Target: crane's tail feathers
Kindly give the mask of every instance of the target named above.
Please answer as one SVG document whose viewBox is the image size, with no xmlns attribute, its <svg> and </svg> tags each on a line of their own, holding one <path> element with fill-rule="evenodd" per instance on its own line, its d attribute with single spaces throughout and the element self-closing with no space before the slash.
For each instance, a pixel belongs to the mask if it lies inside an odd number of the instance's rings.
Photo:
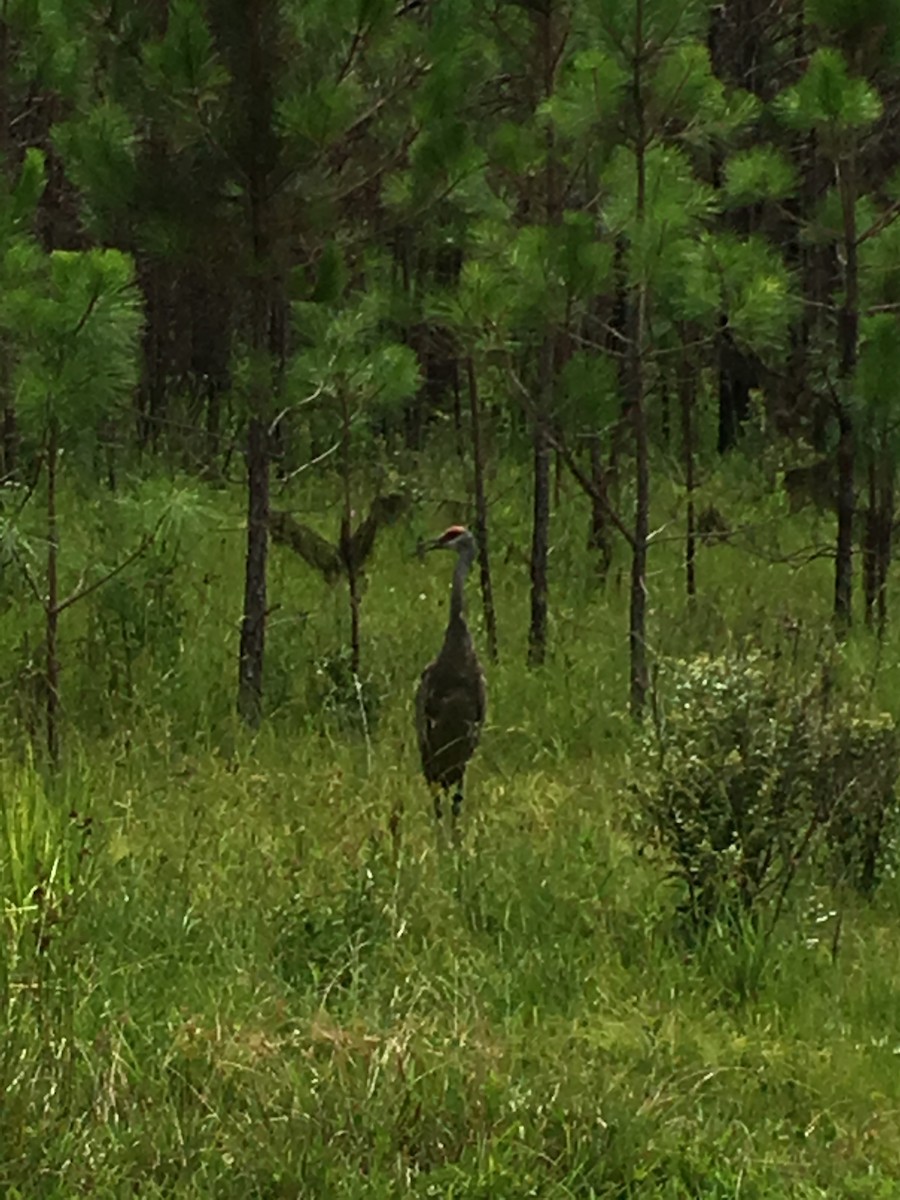
<svg viewBox="0 0 900 1200">
<path fill-rule="evenodd" d="M 461 810 L 463 802 L 463 792 L 461 787 L 457 787 L 452 798 L 452 816 L 454 823 L 458 820 Z"/>
</svg>

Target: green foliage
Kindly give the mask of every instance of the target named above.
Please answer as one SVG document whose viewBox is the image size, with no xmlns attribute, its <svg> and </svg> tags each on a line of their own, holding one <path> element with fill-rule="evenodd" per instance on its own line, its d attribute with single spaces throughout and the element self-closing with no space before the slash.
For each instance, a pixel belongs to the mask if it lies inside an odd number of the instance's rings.
<svg viewBox="0 0 900 1200">
<path fill-rule="evenodd" d="M 730 156 L 726 161 L 723 193 L 730 205 L 746 205 L 769 199 L 774 200 L 784 199 L 795 190 L 797 183 L 796 169 L 776 147 L 762 145 L 738 152 Z"/>
<path fill-rule="evenodd" d="M 728 325 L 738 342 L 760 352 L 783 348 L 786 344 L 797 304 L 790 276 L 781 255 L 762 237 L 751 237 L 743 240 L 722 235 L 710 239 L 709 245 L 722 286 L 722 307 L 728 319 Z"/>
<path fill-rule="evenodd" d="M 381 686 L 370 673 L 360 677 L 353 672 L 350 650 L 344 647 L 329 654 L 320 654 L 311 664 L 311 679 L 304 702 L 306 710 L 313 719 L 321 715 L 333 720 L 338 729 L 358 731 L 368 735 L 375 731 L 383 698 Z"/>
<path fill-rule="evenodd" d="M 39 430 L 52 414 L 69 434 L 84 430 L 128 396 L 137 379 L 137 341 L 143 319 L 131 259 L 116 250 L 93 250 L 84 252 L 55 251 L 46 259 L 31 255 L 31 278 L 5 299 L 3 317 L 21 345 L 21 357 L 17 368 L 21 419 Z"/>
<path fill-rule="evenodd" d="M 683 2 L 676 0 L 647 0 L 642 6 L 640 27 L 636 22 L 634 4 L 629 0 L 613 0 L 603 8 L 600 26 L 613 51 L 628 64 L 637 53 L 651 61 L 679 43 L 701 40 L 709 19 L 709 5 L 702 0 L 690 0 Z"/>
<path fill-rule="evenodd" d="M 900 737 L 890 716 L 865 717 L 853 704 L 834 697 L 827 675 L 801 682 L 758 653 L 745 658 L 705 656 L 673 665 L 664 684 L 664 700 L 654 732 L 644 740 L 644 755 L 653 765 L 638 791 L 642 817 L 686 893 L 684 908 L 698 928 L 724 915 L 776 919 L 789 891 L 816 866 L 870 894 L 890 861 L 900 815 L 894 789 L 900 764 Z"/>
<path fill-rule="evenodd" d="M 55 1008 L 52 996 L 54 985 L 54 960 L 59 964 L 59 943 L 67 938 L 76 908 L 92 881 L 90 849 L 92 816 L 62 807 L 30 760 L 18 767 L 6 766 L 3 778 L 4 800 L 0 826 L 0 893 L 5 901 L 3 943 L 0 947 L 0 1003 L 9 1014 L 16 990 L 48 990 L 47 1004 Z M 65 947 L 61 958 L 65 961 L 69 947 Z"/>
<path fill-rule="evenodd" d="M 652 78 L 649 93 L 648 117 L 651 128 L 658 131 L 669 129 L 682 141 L 695 145 L 704 145 L 713 140 L 725 140 L 755 119 L 760 107 L 759 102 L 749 93 L 734 92 L 729 98 L 722 83 L 713 72 L 708 49 L 704 44 L 689 41 L 674 44 L 665 55 Z"/>
<path fill-rule="evenodd" d="M 595 432 L 609 428 L 618 416 L 621 403 L 618 363 L 612 357 L 577 351 L 570 356 L 560 376 L 556 401 L 560 413 L 569 426 Z"/>
<path fill-rule="evenodd" d="M 0 219 L 4 233 L 29 233 L 32 225 L 37 207 L 45 190 L 47 181 L 45 159 L 41 150 L 30 146 L 26 151 L 18 180 L 8 196 L 0 202 Z"/>
<path fill-rule="evenodd" d="M 418 378 L 418 365 L 415 354 L 409 347 L 386 340 L 379 330 L 387 311 L 387 297 L 374 287 L 363 295 L 351 297 L 345 305 L 336 307 L 323 303 L 299 302 L 294 305 L 294 315 L 307 348 L 294 357 L 289 370 L 288 391 L 297 397 L 321 396 L 334 399 L 345 393 L 354 407 L 367 404 L 369 411 L 389 409 L 414 392 Z"/>
<path fill-rule="evenodd" d="M 675 147 L 653 146 L 646 153 L 646 208 L 640 230 L 636 228 L 636 167 L 634 151 L 625 147 L 616 148 L 602 177 L 605 190 L 604 216 L 611 234 L 626 233 L 635 248 L 642 271 L 651 278 L 654 267 L 671 239 L 709 220 L 719 207 L 715 191 L 695 177 L 688 155 Z"/>
<path fill-rule="evenodd" d="M 335 240 L 329 240 L 324 246 L 318 266 L 316 281 L 310 298 L 313 302 L 333 305 L 339 302 L 344 292 L 347 283 L 348 273 L 340 247 Z"/>
<path fill-rule="evenodd" d="M 900 368 L 900 343 L 896 315 L 891 313 L 879 313 L 862 320 L 860 334 L 860 352 L 857 373 L 857 393 L 865 408 L 865 412 L 872 423 L 880 426 L 897 424 L 896 393 L 896 382 Z"/>
<path fill-rule="evenodd" d="M 356 80 L 350 79 L 337 86 L 329 80 L 321 80 L 313 83 L 303 92 L 291 92 L 282 99 L 279 106 L 279 120 L 282 133 L 295 144 L 294 148 L 306 158 L 321 152 L 344 134 L 359 113 L 365 97 Z"/>
<path fill-rule="evenodd" d="M 189 102 L 199 113 L 217 100 L 222 89 L 229 81 L 229 75 L 219 60 L 210 30 L 204 18 L 201 5 L 195 0 L 172 0 L 168 8 L 165 35 L 158 41 L 145 44 L 142 51 L 150 86 L 157 87 L 172 101 Z"/>
<path fill-rule="evenodd" d="M 109 223 L 125 210 L 134 199 L 136 184 L 136 169 L 135 154 L 137 138 L 132 119 L 123 107 L 109 99 L 94 106 L 86 113 L 54 126 L 54 142 L 66 165 L 67 172 L 82 193 L 90 222 L 95 233 L 102 235 Z"/>
<path fill-rule="evenodd" d="M 851 132 L 868 128 L 881 116 L 883 105 L 877 91 L 862 78 L 851 76 L 846 60 L 839 50 L 821 48 L 814 53 L 806 72 L 798 84 L 784 91 L 774 102 L 774 111 L 788 127 L 803 130 L 818 129 L 833 140 Z"/>
<path fill-rule="evenodd" d="M 554 91 L 540 106 L 539 113 L 546 114 L 559 134 L 568 139 L 584 138 L 607 126 L 618 109 L 628 77 L 626 70 L 609 54 L 600 49 L 591 49 L 574 55 L 569 68 Z M 527 136 L 521 127 L 506 123 L 498 133 L 502 145 L 516 152 Z M 523 159 L 520 152 L 507 161 L 519 171 L 537 159 L 536 144 L 532 141 L 530 154 Z"/>
</svg>

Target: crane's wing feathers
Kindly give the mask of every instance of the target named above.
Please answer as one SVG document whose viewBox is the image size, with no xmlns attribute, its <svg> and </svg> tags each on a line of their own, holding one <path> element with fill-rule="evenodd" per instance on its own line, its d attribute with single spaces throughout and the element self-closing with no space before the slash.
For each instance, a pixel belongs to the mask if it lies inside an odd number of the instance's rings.
<svg viewBox="0 0 900 1200">
<path fill-rule="evenodd" d="M 428 781 L 448 786 L 461 782 L 468 761 L 478 744 L 486 707 L 486 690 L 484 678 L 476 659 L 471 665 L 474 669 L 462 671 L 449 667 L 439 657 L 423 671 L 416 698 L 417 731 L 423 770 Z"/>
</svg>

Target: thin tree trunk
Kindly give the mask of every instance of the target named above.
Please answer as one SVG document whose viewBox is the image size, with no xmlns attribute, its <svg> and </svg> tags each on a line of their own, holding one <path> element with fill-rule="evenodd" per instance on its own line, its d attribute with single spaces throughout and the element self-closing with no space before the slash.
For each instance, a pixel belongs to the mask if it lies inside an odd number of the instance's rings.
<svg viewBox="0 0 900 1200">
<path fill-rule="evenodd" d="M 647 547 L 649 531 L 649 451 L 644 384 L 644 344 L 646 317 L 646 286 L 642 278 L 633 285 L 629 308 L 629 364 L 628 381 L 635 448 L 635 511 L 630 596 L 629 635 L 630 657 L 630 706 L 632 717 L 638 720 L 642 719 L 648 685 L 646 634 L 647 591 L 646 587 Z M 646 136 L 641 54 L 644 43 L 644 0 L 636 0 L 635 17 L 635 54 L 632 77 L 632 90 L 637 129 L 635 149 L 636 177 L 636 221 L 639 231 L 643 224 L 646 210 Z"/>
<path fill-rule="evenodd" d="M 695 479 L 693 417 L 694 394 L 690 365 L 683 356 L 679 366 L 678 389 L 681 418 L 683 457 L 687 500 L 685 555 L 685 569 L 686 589 L 689 600 L 693 600 L 696 595 L 696 577 L 695 573 L 696 549 L 695 505 L 694 501 Z"/>
<path fill-rule="evenodd" d="M 484 460 L 481 433 L 480 399 L 474 360 L 471 354 L 466 358 L 466 370 L 468 386 L 475 495 L 475 529 L 479 550 L 480 583 L 489 657 L 495 663 L 498 659 L 498 641 L 490 565 L 488 532 L 488 516 L 484 482 Z"/>
<path fill-rule="evenodd" d="M 539 666 L 545 661 L 547 645 L 549 529 L 551 500 L 551 450 L 549 434 L 554 384 L 556 331 L 551 328 L 545 331 L 539 354 L 538 402 L 533 427 L 533 460 L 534 472 L 533 521 L 530 572 L 531 576 L 531 614 L 529 632 L 528 665 Z M 543 99 L 547 100 L 553 95 L 558 55 L 555 47 L 554 8 L 549 4 L 536 21 L 536 59 L 541 63 Z M 544 204 L 546 222 L 549 228 L 559 221 L 555 143 L 552 125 L 548 123 L 545 135 Z"/>
<path fill-rule="evenodd" d="M 750 396 L 753 368 L 746 355 L 737 349 L 727 331 L 727 320 L 723 315 L 720 319 L 720 329 L 717 336 L 718 356 L 718 453 L 725 454 L 735 446 L 739 438 L 742 424 L 748 419 L 750 408 Z"/>
<path fill-rule="evenodd" d="M 359 677 L 361 655 L 360 632 L 360 602 L 356 559 L 353 550 L 352 522 L 353 518 L 352 499 L 351 431 L 349 399 L 346 390 L 342 387 L 340 391 L 340 398 L 342 421 L 341 450 L 341 465 L 344 499 L 341 529 L 341 545 L 347 573 L 350 614 L 351 668 L 353 675 Z"/>
<path fill-rule="evenodd" d="M 865 515 L 865 526 L 863 532 L 863 572 L 864 618 L 867 628 L 871 628 L 874 620 L 878 585 L 879 503 L 876 462 L 873 454 L 870 458 L 867 474 L 868 492 L 868 506 Z"/>
<path fill-rule="evenodd" d="M 852 621 L 852 575 L 855 455 L 853 422 L 846 395 L 842 393 L 838 398 L 839 441 L 837 451 L 838 483 L 838 528 L 836 552 L 834 618 L 839 636 L 847 633 Z M 843 244 L 845 284 L 843 305 L 839 315 L 840 372 L 842 388 L 848 388 L 856 367 L 858 344 L 858 262 L 856 228 L 856 187 L 854 154 L 851 150 L 840 164 L 839 178 L 843 223 Z"/>
<path fill-rule="evenodd" d="M 59 761 L 59 730 L 60 666 L 58 654 L 59 595 L 58 586 L 58 570 L 59 538 L 57 505 L 58 425 L 56 418 L 52 417 L 49 424 L 47 450 L 47 596 L 45 605 L 46 647 L 46 732 L 48 756 L 52 766 L 57 766 Z"/>
<path fill-rule="evenodd" d="M 283 355 L 282 310 L 275 263 L 272 178 L 279 161 L 279 142 L 274 123 L 274 88 L 275 52 L 272 21 L 278 9 L 273 0 L 258 0 L 243 7 L 244 43 L 233 62 L 240 73 L 235 79 L 236 89 L 246 110 L 246 136 L 242 167 L 247 180 L 247 231 L 253 258 L 245 284 L 250 297 L 249 328 L 251 375 L 247 452 L 248 518 L 243 617 L 239 650 L 238 712 L 252 729 L 259 725 L 263 711 L 263 682 L 267 613 L 267 572 L 273 393 L 277 389 Z"/>
<path fill-rule="evenodd" d="M 247 451 L 248 499 L 247 540 L 243 618 L 241 627 L 239 655 L 238 710 L 243 720 L 252 728 L 257 728 L 262 718 L 263 696 L 263 677 L 267 608 L 267 571 L 270 475 L 267 424 L 260 415 L 254 415 L 249 420 Z"/>
<path fill-rule="evenodd" d="M 531 586 L 531 613 L 529 633 L 528 665 L 541 666 L 546 658 L 548 613 L 548 576 L 551 469 L 551 450 L 547 427 L 552 387 L 553 351 L 551 334 L 546 334 L 541 350 L 538 410 L 534 417 L 533 440 L 533 514 L 530 572 Z"/>
</svg>

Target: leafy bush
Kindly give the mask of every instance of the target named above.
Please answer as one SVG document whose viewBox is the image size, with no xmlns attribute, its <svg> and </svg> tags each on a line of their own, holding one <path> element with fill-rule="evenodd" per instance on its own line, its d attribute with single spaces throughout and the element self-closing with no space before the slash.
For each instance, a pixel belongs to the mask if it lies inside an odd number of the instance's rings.
<svg viewBox="0 0 900 1200">
<path fill-rule="evenodd" d="M 898 808 L 894 788 L 900 762 L 900 739 L 893 721 L 888 715 L 864 716 L 859 703 L 836 700 L 827 673 L 799 684 L 775 662 L 756 654 L 743 657 L 704 657 L 672 665 L 667 698 L 643 744 L 649 768 L 637 787 L 640 815 L 646 831 L 670 861 L 673 875 L 686 886 L 688 913 L 701 926 L 723 911 L 756 915 L 771 904 L 775 919 L 799 871 L 822 873 L 833 882 L 844 881 L 870 895 L 887 867 L 897 826 Z"/>
</svg>

